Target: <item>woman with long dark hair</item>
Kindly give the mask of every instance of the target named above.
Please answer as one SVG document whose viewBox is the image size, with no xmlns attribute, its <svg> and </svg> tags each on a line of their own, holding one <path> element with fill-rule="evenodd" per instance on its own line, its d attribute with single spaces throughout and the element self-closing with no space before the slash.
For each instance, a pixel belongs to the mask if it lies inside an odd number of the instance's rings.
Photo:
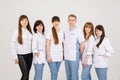
<svg viewBox="0 0 120 80">
<path fill-rule="evenodd" d="M 29 80 L 29 73 L 31 68 L 33 56 L 32 51 L 32 33 L 28 18 L 26 15 L 21 15 L 19 19 L 18 26 L 18 30 L 15 30 L 14 34 L 13 35 L 11 43 L 12 51 L 14 58 L 15 64 L 19 64 L 20 69 L 22 73 L 22 75 L 21 80 Z"/>
<path fill-rule="evenodd" d="M 63 33 L 60 29 L 59 27 L 60 23 L 60 20 L 58 16 L 54 16 L 52 19 L 52 24 L 53 26 L 51 30 L 49 30 L 46 36 L 46 47 L 47 51 L 46 49 L 47 53 L 47 59 L 51 74 L 51 80 L 57 80 L 57 78 L 61 62 L 63 59 Z"/>
<path fill-rule="evenodd" d="M 113 52 L 113 49 L 112 48 L 109 40 L 107 40 L 109 39 L 105 37 L 105 31 L 103 26 L 102 25 L 98 25 L 95 27 L 95 31 L 96 37 L 95 44 L 93 49 L 94 51 L 94 55 L 93 59 L 95 68 L 97 74 L 98 80 L 107 80 L 107 75 L 108 65 L 108 61 L 109 55 L 110 57 Z"/>
</svg>

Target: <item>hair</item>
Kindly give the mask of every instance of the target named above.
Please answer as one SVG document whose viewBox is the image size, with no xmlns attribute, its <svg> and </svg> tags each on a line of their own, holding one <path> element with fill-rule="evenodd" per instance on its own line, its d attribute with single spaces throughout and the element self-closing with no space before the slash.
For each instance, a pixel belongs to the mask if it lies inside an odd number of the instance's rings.
<svg viewBox="0 0 120 80">
<path fill-rule="evenodd" d="M 87 40 L 89 39 L 92 34 L 94 37 L 94 27 L 92 23 L 90 22 L 86 22 L 83 29 L 84 38 Z M 88 37 L 86 37 L 87 33 L 86 35 L 85 28 L 87 28 L 87 27 L 91 29 L 91 31 L 89 33 Z"/>
<path fill-rule="evenodd" d="M 60 42 L 59 41 L 57 33 L 55 27 L 53 25 L 52 30 L 52 31 L 54 42 L 56 45 Z M 60 18 L 58 16 L 54 16 L 52 19 L 52 23 L 56 21 L 60 22 Z"/>
<path fill-rule="evenodd" d="M 99 30 L 102 31 L 102 36 L 101 34 L 100 40 L 96 45 L 96 46 L 98 49 L 103 40 L 105 36 L 105 31 L 103 26 L 101 25 L 97 25 L 95 28 L 95 33 L 97 36 L 96 31 L 97 28 Z"/>
<path fill-rule="evenodd" d="M 36 27 L 41 24 L 43 27 L 42 33 L 44 34 L 45 31 L 45 27 L 42 21 L 41 20 L 37 20 L 34 24 L 34 25 L 33 29 L 36 34 L 37 30 Z"/>
<path fill-rule="evenodd" d="M 75 17 L 73 18 L 77 19 L 76 15 L 72 14 L 71 13 L 68 17 L 68 18 L 71 17 Z"/>
<path fill-rule="evenodd" d="M 22 29 L 21 20 L 26 19 L 28 20 L 28 24 L 27 27 L 28 31 L 32 34 L 32 33 L 29 21 L 27 16 L 26 15 L 22 15 L 19 17 L 18 28 L 18 40 L 19 44 L 23 44 L 22 35 Z"/>
</svg>

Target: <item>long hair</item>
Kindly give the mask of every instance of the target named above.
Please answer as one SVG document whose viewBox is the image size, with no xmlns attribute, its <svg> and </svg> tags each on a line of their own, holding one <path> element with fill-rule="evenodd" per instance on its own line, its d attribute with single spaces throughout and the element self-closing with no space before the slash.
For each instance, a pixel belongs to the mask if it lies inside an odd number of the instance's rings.
<svg viewBox="0 0 120 80">
<path fill-rule="evenodd" d="M 101 34 L 100 40 L 96 45 L 96 46 L 98 49 L 103 40 L 105 36 L 105 31 L 102 25 L 97 25 L 95 29 L 95 33 L 97 36 L 96 31 L 97 28 L 99 30 L 102 31 L 102 36 Z"/>
<path fill-rule="evenodd" d="M 27 27 L 28 31 L 32 34 L 32 33 L 29 21 L 27 16 L 26 15 L 22 15 L 19 17 L 18 28 L 18 40 L 19 44 L 23 44 L 22 35 L 22 29 L 21 20 L 26 19 L 28 20 L 28 24 Z"/>
<path fill-rule="evenodd" d="M 34 25 L 33 29 L 36 34 L 37 30 L 36 28 L 38 25 L 42 25 L 43 27 L 42 32 L 44 35 L 45 29 L 45 27 L 42 21 L 41 20 L 37 20 Z"/>
<path fill-rule="evenodd" d="M 92 23 L 90 22 L 86 22 L 83 29 L 84 38 L 87 40 L 89 39 L 92 34 L 94 37 L 94 27 Z M 87 35 L 85 31 L 85 28 L 90 28 L 91 29 L 88 36 Z M 86 38 L 86 36 L 87 36 L 87 37 Z"/>
<path fill-rule="evenodd" d="M 57 33 L 55 27 L 53 25 L 52 30 L 52 31 L 54 42 L 56 45 L 60 42 L 59 41 Z M 52 19 L 52 23 L 54 23 L 56 21 L 60 22 L 60 20 L 58 16 L 54 16 Z"/>
</svg>

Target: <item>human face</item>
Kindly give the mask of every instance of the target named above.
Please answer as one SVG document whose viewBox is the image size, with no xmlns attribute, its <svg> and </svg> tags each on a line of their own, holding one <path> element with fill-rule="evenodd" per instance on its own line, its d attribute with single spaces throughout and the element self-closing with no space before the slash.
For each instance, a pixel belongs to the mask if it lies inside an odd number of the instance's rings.
<svg viewBox="0 0 120 80">
<path fill-rule="evenodd" d="M 22 27 L 26 28 L 28 24 L 28 19 L 26 18 L 22 19 L 20 22 Z"/>
<path fill-rule="evenodd" d="M 96 35 L 99 39 L 101 37 L 102 33 L 102 31 L 97 29 L 96 30 Z"/>
<path fill-rule="evenodd" d="M 36 27 L 37 31 L 41 33 L 42 33 L 43 27 L 43 25 L 41 24 L 37 26 Z"/>
<path fill-rule="evenodd" d="M 89 27 L 85 27 L 85 33 L 88 34 L 90 33 L 91 29 L 91 27 L 87 26 Z"/>
<path fill-rule="evenodd" d="M 60 24 L 60 22 L 59 21 L 55 21 L 52 23 L 55 28 L 58 28 Z"/>
<path fill-rule="evenodd" d="M 68 19 L 68 23 L 70 27 L 75 27 L 76 22 L 76 18 L 74 17 L 69 17 Z"/>
</svg>

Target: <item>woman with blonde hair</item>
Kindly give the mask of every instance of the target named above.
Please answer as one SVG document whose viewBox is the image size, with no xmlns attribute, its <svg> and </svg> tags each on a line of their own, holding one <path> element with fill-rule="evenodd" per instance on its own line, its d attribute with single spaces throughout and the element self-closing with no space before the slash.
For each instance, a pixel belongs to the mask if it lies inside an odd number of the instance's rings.
<svg viewBox="0 0 120 80">
<path fill-rule="evenodd" d="M 94 38 L 94 27 L 92 23 L 90 22 L 86 22 L 88 23 L 85 23 L 83 30 L 85 41 L 84 42 L 85 46 L 84 50 L 82 54 L 82 77 L 81 75 L 82 79 L 83 80 L 91 80 L 91 75 L 90 71 L 92 66 L 92 60 L 93 48 L 93 44 L 95 39 Z"/>
</svg>

